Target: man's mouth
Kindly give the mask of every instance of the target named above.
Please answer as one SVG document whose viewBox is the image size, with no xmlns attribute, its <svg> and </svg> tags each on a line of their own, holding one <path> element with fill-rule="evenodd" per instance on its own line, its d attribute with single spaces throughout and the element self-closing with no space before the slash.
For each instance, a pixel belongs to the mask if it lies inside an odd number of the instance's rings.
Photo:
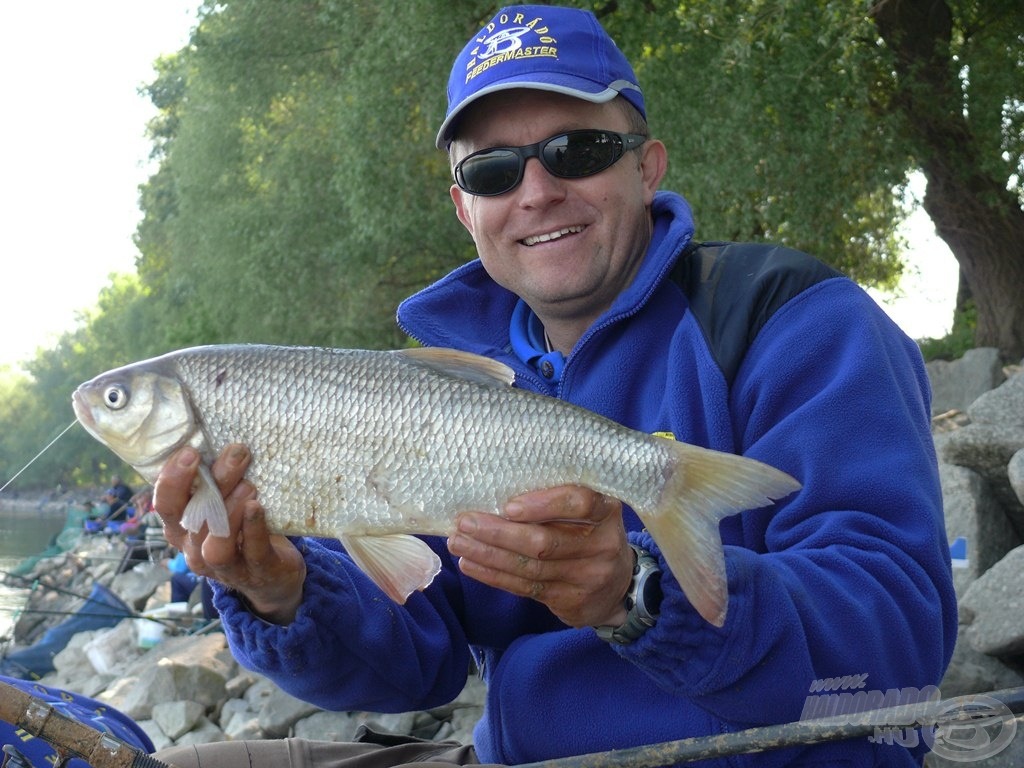
<svg viewBox="0 0 1024 768">
<path fill-rule="evenodd" d="M 559 230 L 548 233 L 537 235 L 532 235 L 520 240 L 525 246 L 532 246 L 541 243 L 556 240 L 567 235 L 582 232 L 584 228 L 581 224 L 569 227 L 566 227 Z"/>
</svg>

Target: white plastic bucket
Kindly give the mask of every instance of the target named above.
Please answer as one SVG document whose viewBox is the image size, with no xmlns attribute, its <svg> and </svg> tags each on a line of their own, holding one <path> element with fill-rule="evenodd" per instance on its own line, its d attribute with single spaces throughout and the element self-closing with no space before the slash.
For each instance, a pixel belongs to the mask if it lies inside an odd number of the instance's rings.
<svg viewBox="0 0 1024 768">
<path fill-rule="evenodd" d="M 166 632 L 166 627 L 163 623 L 146 619 L 135 619 L 134 621 L 137 637 L 137 644 L 139 648 L 152 648 L 163 640 Z"/>
</svg>

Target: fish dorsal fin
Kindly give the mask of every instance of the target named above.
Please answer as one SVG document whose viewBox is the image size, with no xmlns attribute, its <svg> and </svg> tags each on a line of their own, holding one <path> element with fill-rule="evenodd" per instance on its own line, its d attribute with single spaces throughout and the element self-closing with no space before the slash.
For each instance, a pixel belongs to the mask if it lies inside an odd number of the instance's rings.
<svg viewBox="0 0 1024 768">
<path fill-rule="evenodd" d="M 396 351 L 401 355 L 418 364 L 426 366 L 440 373 L 487 386 L 509 386 L 513 384 L 515 375 L 513 370 L 504 364 L 492 359 L 471 353 L 447 348 L 413 348 Z"/>
</svg>

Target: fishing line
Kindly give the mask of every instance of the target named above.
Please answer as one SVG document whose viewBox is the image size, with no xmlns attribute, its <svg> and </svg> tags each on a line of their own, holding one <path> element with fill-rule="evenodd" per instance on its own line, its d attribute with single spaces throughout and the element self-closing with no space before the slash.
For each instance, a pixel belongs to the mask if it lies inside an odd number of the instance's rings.
<svg viewBox="0 0 1024 768">
<path fill-rule="evenodd" d="M 73 420 L 69 426 L 62 431 L 20 470 L 12 477 L 0 488 L 0 492 L 4 491 L 15 480 L 36 461 L 64 435 L 69 430 L 78 423 L 77 420 Z"/>
</svg>

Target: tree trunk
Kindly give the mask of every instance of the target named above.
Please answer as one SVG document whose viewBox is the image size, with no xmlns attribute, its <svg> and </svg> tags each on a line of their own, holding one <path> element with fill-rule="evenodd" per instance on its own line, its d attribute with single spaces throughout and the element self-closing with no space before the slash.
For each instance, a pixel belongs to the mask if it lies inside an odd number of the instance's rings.
<svg viewBox="0 0 1024 768">
<path fill-rule="evenodd" d="M 894 54 L 898 86 L 894 106 L 904 117 L 928 183 L 923 203 L 941 238 L 946 242 L 958 262 L 977 309 L 976 345 L 996 347 L 1014 363 L 1024 357 L 1024 214 L 1016 197 L 1007 190 L 1005 182 L 982 173 L 977 146 L 964 113 L 957 62 L 951 60 L 950 49 L 953 27 L 951 11 L 944 0 L 879 0 L 870 11 L 882 38 Z"/>
</svg>

